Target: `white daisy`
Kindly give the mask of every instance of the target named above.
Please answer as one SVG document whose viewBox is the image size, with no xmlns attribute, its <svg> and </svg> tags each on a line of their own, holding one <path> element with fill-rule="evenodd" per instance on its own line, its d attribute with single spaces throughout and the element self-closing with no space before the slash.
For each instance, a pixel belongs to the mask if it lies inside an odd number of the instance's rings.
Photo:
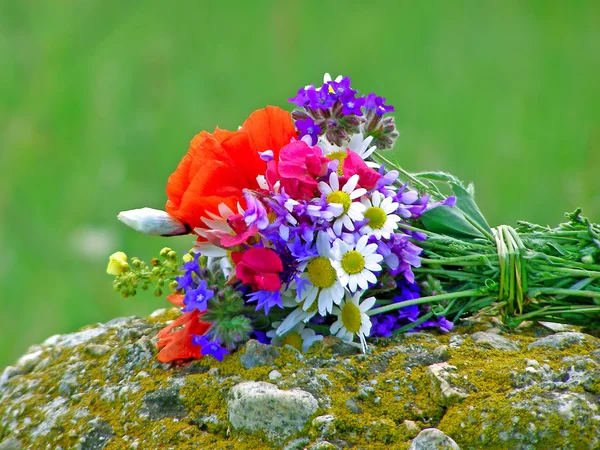
<svg viewBox="0 0 600 450">
<path fill-rule="evenodd" d="M 341 285 L 348 288 L 351 292 L 355 292 L 358 286 L 365 291 L 368 287 L 369 283 L 375 284 L 378 280 L 372 271 L 381 271 L 382 267 L 378 263 L 383 260 L 383 256 L 377 253 L 377 244 L 367 244 L 369 236 L 363 235 L 353 246 L 337 238 L 333 245 L 333 252 L 334 258 L 332 262 L 333 266 L 336 270 Z"/>
<path fill-rule="evenodd" d="M 353 341 L 354 335 L 358 335 L 363 353 L 366 353 L 367 346 L 365 338 L 370 335 L 371 328 L 372 324 L 369 316 L 365 313 L 375 305 L 375 297 L 370 297 L 359 303 L 359 299 L 363 292 L 359 291 L 352 296 L 347 294 L 344 302 L 340 306 L 333 309 L 333 314 L 337 315 L 338 319 L 330 326 L 330 332 L 345 342 L 349 342 Z"/>
<path fill-rule="evenodd" d="M 337 173 L 332 172 L 329 177 L 329 185 L 325 182 L 319 182 L 318 188 L 321 193 L 326 196 L 326 200 L 328 204 L 335 204 L 344 206 L 340 214 L 333 223 L 333 229 L 338 237 L 342 232 L 343 227 L 350 231 L 354 231 L 354 221 L 364 220 L 363 213 L 366 208 L 362 203 L 353 201 L 358 199 L 366 193 L 366 189 L 362 188 L 355 189 L 360 176 L 356 174 L 349 178 L 341 190 L 339 184 L 339 178 Z M 339 207 L 336 207 L 339 213 Z"/>
<path fill-rule="evenodd" d="M 352 135 L 349 141 L 342 147 L 336 145 L 331 143 L 323 136 L 320 137 L 317 144 L 323 151 L 324 155 L 331 159 L 337 159 L 343 166 L 343 161 L 347 155 L 347 149 L 357 153 L 364 161 L 371 156 L 373 152 L 377 150 L 377 146 L 371 145 L 373 139 L 372 135 L 365 138 L 362 133 L 357 133 Z"/>
<path fill-rule="evenodd" d="M 364 217 L 370 221 L 360 229 L 360 233 L 368 236 L 373 235 L 378 239 L 389 239 L 391 235 L 398 227 L 398 223 L 401 219 L 396 213 L 398 209 L 398 203 L 393 201 L 392 197 L 386 197 L 378 191 L 374 191 L 370 198 L 364 197 L 360 200 L 365 207 Z"/>
<path fill-rule="evenodd" d="M 282 347 L 286 345 L 290 345 L 300 351 L 307 352 L 313 343 L 323 339 L 323 335 L 317 335 L 313 329 L 306 327 L 304 323 L 300 322 L 291 329 L 281 334 L 278 333 L 278 329 L 282 322 L 275 322 L 271 325 L 276 329 L 267 332 L 267 336 L 272 339 L 271 344 Z"/>
<path fill-rule="evenodd" d="M 344 295 L 344 289 L 339 280 L 336 271 L 332 265 L 332 254 L 329 239 L 325 232 L 319 232 L 317 236 L 317 246 L 318 256 L 306 258 L 299 266 L 298 268 L 302 273 L 300 277 L 302 281 L 298 290 L 298 296 L 303 303 L 302 309 L 306 312 L 310 311 L 311 307 L 317 298 L 317 309 L 323 316 L 332 311 L 333 304 L 340 304 Z"/>
<path fill-rule="evenodd" d="M 317 303 L 313 303 L 311 307 L 307 310 L 304 310 L 301 305 L 300 305 L 287 316 L 280 324 L 276 330 L 277 335 L 283 335 L 293 329 L 297 325 L 303 322 L 305 323 L 309 321 L 317 312 Z"/>
</svg>

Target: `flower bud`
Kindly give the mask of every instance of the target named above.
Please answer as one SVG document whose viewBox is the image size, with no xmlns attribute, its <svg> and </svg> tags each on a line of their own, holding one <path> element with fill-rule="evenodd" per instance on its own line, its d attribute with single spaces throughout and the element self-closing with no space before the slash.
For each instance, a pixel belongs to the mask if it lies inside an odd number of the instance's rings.
<svg viewBox="0 0 600 450">
<path fill-rule="evenodd" d="M 185 264 L 186 263 L 191 262 L 194 258 L 194 256 L 189 253 L 186 253 L 182 258 Z"/>
<path fill-rule="evenodd" d="M 166 258 L 168 255 L 172 250 L 172 249 L 168 247 L 164 247 L 160 252 L 159 255 L 162 257 Z"/>
<path fill-rule="evenodd" d="M 130 267 L 127 261 L 127 255 L 123 252 L 117 252 L 109 256 L 109 262 L 106 270 L 108 274 L 113 275 L 119 275 L 129 270 Z"/>
<path fill-rule="evenodd" d="M 189 232 L 185 225 L 164 211 L 150 208 L 143 208 L 119 212 L 118 219 L 119 220 L 135 230 L 150 235 L 170 236 L 188 234 Z"/>
</svg>

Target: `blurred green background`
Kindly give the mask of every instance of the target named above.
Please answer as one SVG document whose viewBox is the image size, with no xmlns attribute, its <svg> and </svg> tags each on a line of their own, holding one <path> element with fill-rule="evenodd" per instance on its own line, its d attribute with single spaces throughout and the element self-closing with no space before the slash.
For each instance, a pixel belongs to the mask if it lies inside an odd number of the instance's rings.
<svg viewBox="0 0 600 450">
<path fill-rule="evenodd" d="M 286 101 L 300 86 L 321 81 L 323 73 L 351 75 L 355 88 L 384 95 L 398 109 L 395 115 L 401 135 L 394 152 L 408 170 L 444 169 L 476 184 L 478 201 L 491 224 L 514 223 L 518 218 L 550 225 L 562 221 L 564 212 L 581 205 L 592 220 L 600 222 L 600 3 L 594 1 L 560 2 L 481 1 L 461 2 L 241 1 L 237 2 L 13 1 L 0 1 L 0 347 L 0 368 L 10 363 L 29 346 L 53 334 L 71 332 L 84 325 L 126 315 L 145 315 L 168 304 L 147 294 L 126 301 L 114 293 L 105 270 L 108 255 L 117 250 L 148 259 L 167 244 L 183 252 L 192 242 L 191 238 L 162 239 L 140 236 L 115 220 L 118 211 L 145 206 L 163 208 L 166 182 L 196 132 L 218 126 L 234 130 L 252 110 L 271 104 L 291 109 Z"/>
</svg>

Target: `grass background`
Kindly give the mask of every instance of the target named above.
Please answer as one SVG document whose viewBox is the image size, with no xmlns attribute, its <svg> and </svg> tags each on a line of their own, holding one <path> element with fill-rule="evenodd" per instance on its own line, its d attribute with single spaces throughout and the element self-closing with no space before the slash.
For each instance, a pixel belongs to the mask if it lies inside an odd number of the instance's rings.
<svg viewBox="0 0 600 450">
<path fill-rule="evenodd" d="M 143 206 L 164 207 L 166 181 L 196 132 L 218 126 L 233 129 L 252 111 L 267 104 L 291 107 L 285 101 L 302 85 L 319 82 L 324 72 L 350 75 L 356 88 L 386 96 L 395 109 L 401 136 L 394 151 L 407 170 L 444 169 L 476 184 L 478 202 L 492 225 L 523 220 L 556 225 L 567 211 L 581 205 L 589 217 L 600 222 L 600 26 L 600 3 L 592 1 L 561 2 L 479 1 L 380 2 L 336 1 L 175 2 L 73 1 L 6 1 L 0 1 L 0 343 L 0 368 L 14 361 L 28 346 L 56 333 L 67 333 L 87 324 L 131 314 L 144 315 L 168 303 L 149 295 L 123 300 L 111 290 L 111 278 L 104 273 L 108 255 L 117 249 L 148 259 L 166 244 L 182 251 L 192 242 L 190 238 L 161 239 L 138 235 L 115 220 L 119 211 Z"/>
</svg>

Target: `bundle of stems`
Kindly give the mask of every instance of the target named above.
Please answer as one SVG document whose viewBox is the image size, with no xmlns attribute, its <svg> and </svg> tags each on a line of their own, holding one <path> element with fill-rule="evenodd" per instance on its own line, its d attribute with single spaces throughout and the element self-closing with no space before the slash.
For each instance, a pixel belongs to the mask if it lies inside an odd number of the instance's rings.
<svg viewBox="0 0 600 450">
<path fill-rule="evenodd" d="M 436 316 L 444 316 L 454 322 L 463 316 L 478 314 L 500 315 L 506 325 L 514 327 L 525 321 L 542 321 L 590 327 L 600 327 L 600 226 L 581 216 L 581 209 L 566 215 L 568 221 L 552 228 L 520 221 L 515 228 L 503 224 L 491 229 L 474 200 L 474 191 L 472 185 L 466 187 L 452 175 L 439 172 L 409 173 L 379 153 L 375 153 L 373 158 L 388 169 L 395 169 L 400 173 L 399 181 L 435 199 L 446 198 L 441 189 L 448 188 L 456 198 L 455 206 L 439 206 L 424 213 L 420 219 L 400 226 L 409 234 L 420 233 L 426 235 L 426 239 L 413 241 L 423 249 L 420 267 L 414 269 L 416 279 L 424 289 L 422 297 L 397 303 L 383 300 L 378 307 L 368 312 L 370 316 L 412 305 L 428 305 L 428 312 L 416 322 L 399 329 L 396 333 L 402 332 Z"/>
</svg>

